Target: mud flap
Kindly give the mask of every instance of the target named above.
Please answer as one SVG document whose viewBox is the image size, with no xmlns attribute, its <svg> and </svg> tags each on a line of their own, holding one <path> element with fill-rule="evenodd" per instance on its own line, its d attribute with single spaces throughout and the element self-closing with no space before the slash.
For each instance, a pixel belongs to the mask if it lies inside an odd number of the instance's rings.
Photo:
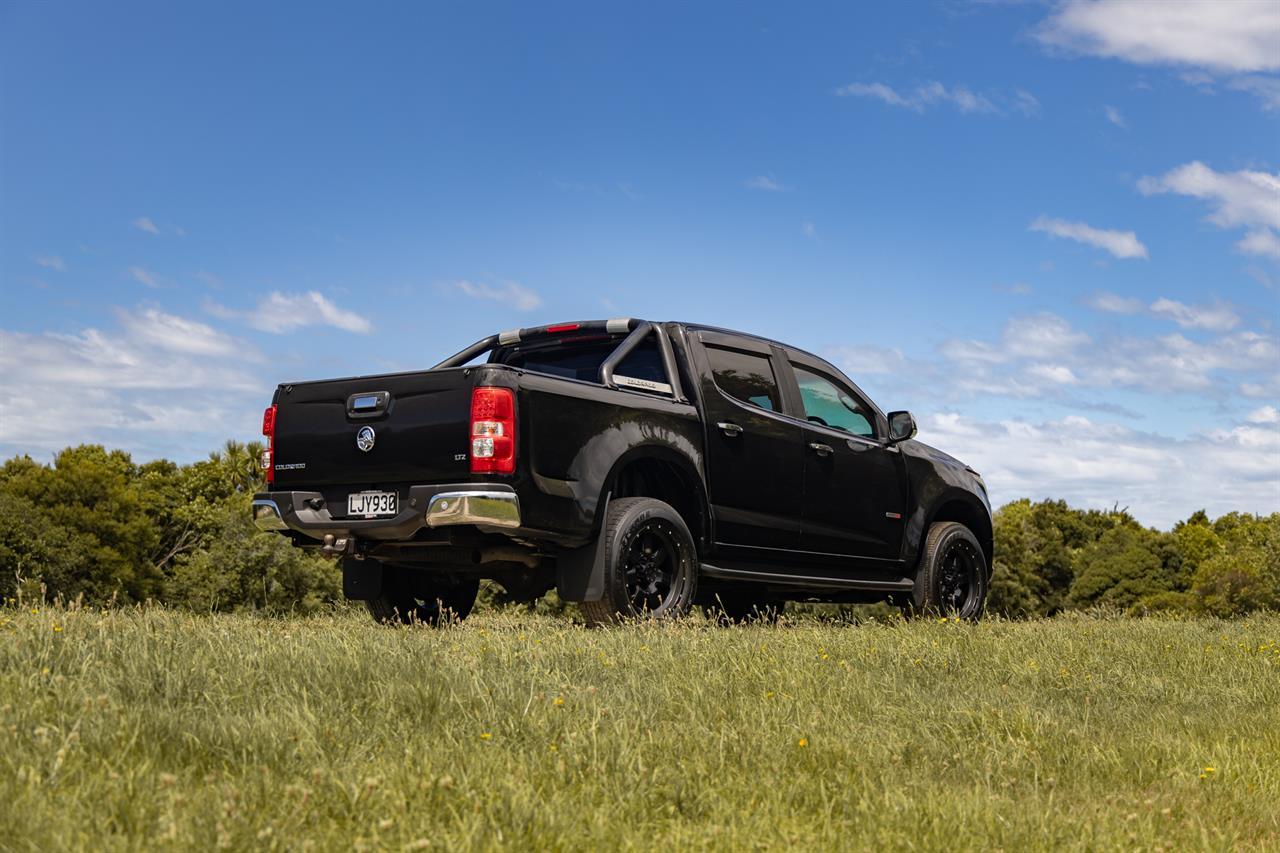
<svg viewBox="0 0 1280 853">
<path fill-rule="evenodd" d="M 377 598 L 381 593 L 383 577 L 383 569 L 380 562 L 371 559 L 357 560 L 352 557 L 344 557 L 341 562 L 342 566 L 344 597 L 350 600 L 371 600 Z"/>
<path fill-rule="evenodd" d="M 606 554 L 606 544 L 604 535 L 605 521 L 611 493 L 606 495 L 599 515 L 601 522 L 596 538 L 583 547 L 563 550 L 556 556 L 557 594 L 562 600 L 575 602 L 598 601 L 604 596 L 604 577 Z"/>
</svg>

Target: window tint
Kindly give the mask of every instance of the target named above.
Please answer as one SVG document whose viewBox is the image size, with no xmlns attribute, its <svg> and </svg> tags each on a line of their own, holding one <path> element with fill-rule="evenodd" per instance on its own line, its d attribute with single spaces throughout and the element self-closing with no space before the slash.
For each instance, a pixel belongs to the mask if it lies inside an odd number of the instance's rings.
<svg viewBox="0 0 1280 853">
<path fill-rule="evenodd" d="M 778 386 L 769 360 L 766 356 L 751 354 L 707 345 L 706 350 L 710 361 L 715 382 L 724 392 L 739 400 L 755 406 L 778 412 L 781 408 Z"/>
<path fill-rule="evenodd" d="M 651 334 L 620 363 L 614 371 L 614 375 L 667 384 L 668 380 L 658 344 L 655 335 Z"/>
<path fill-rule="evenodd" d="M 586 381 L 598 381 L 600 364 L 620 345 L 621 337 L 615 340 L 599 342 L 569 343 L 513 350 L 499 355 L 497 360 L 504 364 L 537 372 Z M 617 366 L 614 374 L 628 377 L 662 383 L 667 383 L 667 378 L 656 339 L 651 334 Z"/>
<path fill-rule="evenodd" d="M 500 362 L 511 366 L 567 378 L 589 381 L 596 381 L 599 377 L 599 366 L 617 345 L 617 341 L 608 343 L 584 343 L 531 348 L 527 350 L 516 350 L 502 356 Z"/>
<path fill-rule="evenodd" d="M 808 421 L 872 439 L 874 435 L 873 413 L 828 379 L 793 364 L 806 417 Z"/>
</svg>

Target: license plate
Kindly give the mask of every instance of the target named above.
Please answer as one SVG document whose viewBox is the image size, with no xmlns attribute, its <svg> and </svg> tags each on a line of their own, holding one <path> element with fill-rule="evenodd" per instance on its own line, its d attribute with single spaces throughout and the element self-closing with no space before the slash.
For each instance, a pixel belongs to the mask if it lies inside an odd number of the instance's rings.
<svg viewBox="0 0 1280 853">
<path fill-rule="evenodd" d="M 354 516 L 373 517 L 397 515 L 398 508 L 397 493 L 372 491 L 349 494 L 348 499 L 348 514 Z"/>
</svg>

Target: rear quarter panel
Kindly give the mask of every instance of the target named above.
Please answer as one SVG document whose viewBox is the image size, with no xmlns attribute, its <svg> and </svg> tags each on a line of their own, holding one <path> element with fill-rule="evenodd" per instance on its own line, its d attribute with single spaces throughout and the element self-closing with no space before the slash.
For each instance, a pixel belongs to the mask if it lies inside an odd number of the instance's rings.
<svg viewBox="0 0 1280 853">
<path fill-rule="evenodd" d="M 529 482 L 519 484 L 525 526 L 553 530 L 564 530 L 587 536 L 597 527 L 600 501 L 617 471 L 630 460 L 644 456 L 668 459 L 692 468 L 700 483 L 704 481 L 701 422 L 693 405 L 643 393 L 626 391 L 539 374 L 520 372 L 518 383 L 518 415 L 522 428 L 520 447 L 528 464 L 519 465 Z"/>
</svg>

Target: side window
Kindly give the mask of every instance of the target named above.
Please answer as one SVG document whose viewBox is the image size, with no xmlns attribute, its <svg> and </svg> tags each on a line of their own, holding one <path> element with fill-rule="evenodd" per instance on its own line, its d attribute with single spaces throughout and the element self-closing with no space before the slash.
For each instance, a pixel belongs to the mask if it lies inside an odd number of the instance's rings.
<svg viewBox="0 0 1280 853">
<path fill-rule="evenodd" d="M 773 411 L 781 410 L 781 400 L 777 382 L 768 357 L 707 345 L 706 349 L 716 385 L 727 394 L 745 403 Z"/>
<path fill-rule="evenodd" d="M 873 414 L 847 393 L 825 377 L 793 364 L 807 421 L 868 438 L 874 438 Z"/>
</svg>

